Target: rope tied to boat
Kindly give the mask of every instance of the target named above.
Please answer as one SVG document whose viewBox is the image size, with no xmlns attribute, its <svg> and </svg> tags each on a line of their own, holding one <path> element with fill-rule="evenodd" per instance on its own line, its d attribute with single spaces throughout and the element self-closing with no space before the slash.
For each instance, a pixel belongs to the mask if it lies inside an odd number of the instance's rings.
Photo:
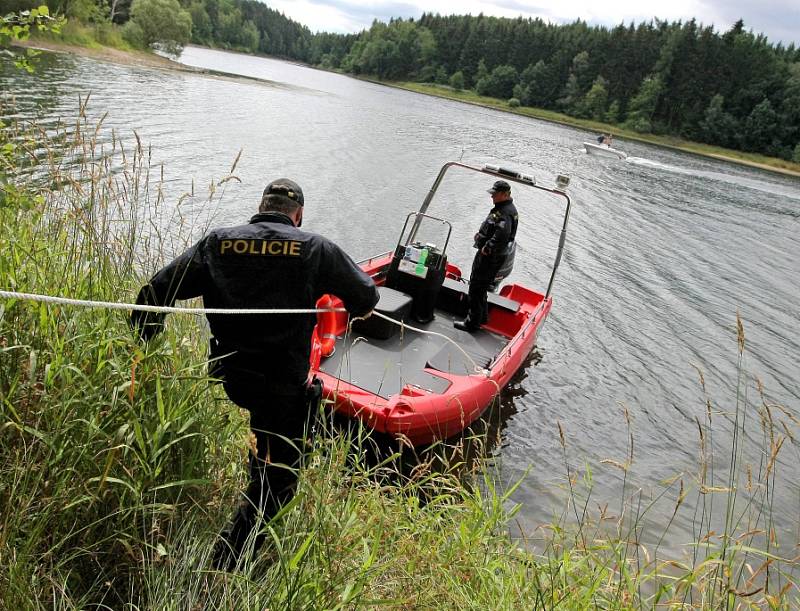
<svg viewBox="0 0 800 611">
<path fill-rule="evenodd" d="M 311 314 L 325 312 L 347 312 L 345 308 L 246 309 L 224 308 L 197 308 L 170 306 L 160 306 L 77 299 L 55 296 L 13 291 L 0 290 L 0 297 L 9 300 L 22 300 L 59 305 L 116 310 L 202 315 L 207 314 L 242 315 L 273 314 Z M 445 335 L 437 332 L 417 328 L 373 310 L 371 315 L 379 317 L 399 326 L 403 329 L 408 329 L 418 333 L 440 337 L 453 344 L 466 358 L 473 366 L 476 373 L 482 374 L 488 377 L 490 371 L 479 366 L 466 351 L 453 340 Z M 365 317 L 356 317 L 349 320 L 348 329 L 350 329 L 354 320 L 362 319 Z"/>
<path fill-rule="evenodd" d="M 434 336 L 442 338 L 454 345 L 472 365 L 475 373 L 489 377 L 489 370 L 479 366 L 469 354 L 451 338 L 441 333 L 422 329 L 409 325 L 403 321 L 394 319 L 377 311 L 373 311 L 371 315 L 379 317 L 398 325 L 401 329 L 401 333 L 406 329 L 422 334 Z M 363 320 L 367 317 L 352 317 L 348 325 L 348 330 L 352 331 L 352 325 L 355 320 Z"/>
</svg>

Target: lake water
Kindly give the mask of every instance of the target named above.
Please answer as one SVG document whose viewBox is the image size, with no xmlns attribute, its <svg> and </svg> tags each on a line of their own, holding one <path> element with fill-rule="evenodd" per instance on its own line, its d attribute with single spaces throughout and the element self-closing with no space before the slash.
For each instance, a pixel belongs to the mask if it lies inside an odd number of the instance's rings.
<svg viewBox="0 0 800 611">
<path fill-rule="evenodd" d="M 554 288 L 554 308 L 539 338 L 541 361 L 526 370 L 503 399 L 497 463 L 506 482 L 525 477 L 512 499 L 522 505 L 517 520 L 524 537 L 540 537 L 538 527 L 566 511 L 566 472 L 583 474 L 589 464 L 593 480 L 588 510 L 607 505 L 610 516 L 647 511 L 642 521 L 655 538 L 671 518 L 679 486 L 666 480 L 679 474 L 690 491 L 671 528 L 669 540 L 677 546 L 696 536 L 695 515 L 712 496 L 696 493 L 700 446 L 698 422 L 706 423 L 706 400 L 697 371 L 703 372 L 711 405 L 715 475 L 709 485 L 725 486 L 737 397 L 737 311 L 744 323 L 748 425 L 740 446 L 755 475 L 766 467 L 756 409 L 762 404 L 752 379 L 763 381 L 766 400 L 797 414 L 800 396 L 800 180 L 621 139 L 614 144 L 630 156 L 624 162 L 585 155 L 581 143 L 594 137 L 592 133 L 491 110 L 410 93 L 284 62 L 189 47 L 180 60 L 189 65 L 249 77 L 239 78 L 123 66 L 70 56 L 45 54 L 36 76 L 26 76 L 0 63 L 0 90 L 14 96 L 21 116 L 74 118 L 79 97 L 91 93 L 90 111 L 125 138 L 135 130 L 162 164 L 172 203 L 184 192 L 225 176 L 238 152 L 243 151 L 235 173 L 242 183 L 229 182 L 223 206 L 214 210 L 213 224 L 238 224 L 253 214 L 265 183 L 284 175 L 302 184 L 307 200 L 304 226 L 333 238 L 357 260 L 393 247 L 406 213 L 418 208 L 442 164 L 449 160 L 501 164 L 535 176 L 540 183 L 552 184 L 557 174 L 570 174 L 573 208 L 565 255 Z M 521 214 L 517 266 L 510 280 L 542 288 L 556 240 L 557 210 L 531 210 L 521 189 L 514 195 Z M 430 210 L 455 222 L 450 258 L 469 268 L 472 235 L 489 208 L 486 180 L 449 187 L 442 207 Z M 788 438 L 782 449 L 772 495 L 777 539 L 786 547 L 799 542 L 798 443 Z M 772 415 L 795 435 L 798 427 L 776 407 Z M 183 213 L 203 215 L 202 203 L 189 202 Z M 633 460 L 624 409 L 630 414 Z M 626 474 L 614 464 L 631 460 Z M 575 482 L 581 496 L 586 485 Z"/>
</svg>

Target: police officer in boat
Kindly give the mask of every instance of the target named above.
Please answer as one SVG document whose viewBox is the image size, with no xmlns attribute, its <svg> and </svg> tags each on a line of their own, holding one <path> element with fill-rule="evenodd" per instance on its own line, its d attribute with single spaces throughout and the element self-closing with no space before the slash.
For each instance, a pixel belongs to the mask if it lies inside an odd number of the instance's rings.
<svg viewBox="0 0 800 611">
<path fill-rule="evenodd" d="M 339 246 L 324 237 L 301 230 L 305 198 L 299 184 L 284 177 L 267 184 L 257 214 L 245 225 L 215 229 L 157 273 L 138 293 L 137 304 L 171 306 L 177 300 L 202 296 L 206 307 L 241 309 L 312 309 L 321 296 L 330 292 L 341 298 L 352 316 L 369 316 L 379 297 L 374 283 Z M 211 375 L 220 379 L 230 400 L 250 413 L 250 426 L 256 438 L 256 453 L 250 457 L 250 483 L 230 528 L 225 530 L 214 551 L 214 567 L 229 570 L 234 568 L 252 531 L 256 549 L 265 539 L 257 530 L 261 519 L 268 521 L 294 494 L 301 451 L 309 435 L 321 392 L 310 392 L 309 378 L 311 338 L 316 321 L 315 314 L 231 315 L 207 314 L 211 334 Z M 165 315 L 134 311 L 130 320 L 145 341 L 162 330 Z"/>
<path fill-rule="evenodd" d="M 468 296 L 469 302 L 469 313 L 465 319 L 453 321 L 455 328 L 472 333 L 478 330 L 488 319 L 487 293 L 506 259 L 513 251 L 518 224 L 518 212 L 512 200 L 510 183 L 498 179 L 489 190 L 493 207 L 474 238 L 474 246 L 477 250 L 473 263 L 470 279 Z"/>
</svg>

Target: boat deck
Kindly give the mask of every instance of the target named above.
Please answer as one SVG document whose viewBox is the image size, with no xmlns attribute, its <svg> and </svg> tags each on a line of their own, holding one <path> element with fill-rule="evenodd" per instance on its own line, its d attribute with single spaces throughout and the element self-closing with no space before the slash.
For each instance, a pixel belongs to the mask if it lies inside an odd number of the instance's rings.
<svg viewBox="0 0 800 611">
<path fill-rule="evenodd" d="M 451 383 L 447 379 L 425 372 L 427 368 L 458 375 L 466 375 L 474 373 L 475 366 L 454 345 L 443 338 L 404 329 L 387 339 L 366 338 L 355 332 L 337 340 L 335 353 L 321 362 L 320 370 L 330 375 L 384 398 L 397 394 L 408 384 L 436 393 L 445 392 Z M 474 361 L 480 367 L 486 367 L 506 345 L 509 339 L 484 329 L 472 334 L 453 328 L 454 315 L 437 309 L 435 318 L 427 324 L 408 322 L 411 326 L 441 334 L 454 340 Z"/>
</svg>

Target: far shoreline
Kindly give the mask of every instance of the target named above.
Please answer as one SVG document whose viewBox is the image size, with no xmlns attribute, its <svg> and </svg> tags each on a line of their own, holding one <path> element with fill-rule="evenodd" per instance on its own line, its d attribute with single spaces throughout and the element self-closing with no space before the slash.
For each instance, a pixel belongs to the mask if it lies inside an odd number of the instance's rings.
<svg viewBox="0 0 800 611">
<path fill-rule="evenodd" d="M 482 98 L 476 94 L 451 90 L 435 84 L 387 81 L 329 70 L 294 60 L 270 56 L 252 54 L 197 45 L 188 46 L 283 61 L 318 70 L 327 71 L 372 83 L 428 96 L 459 102 L 587 131 L 593 134 L 600 132 L 606 133 L 613 132 L 616 138 L 636 141 L 686 153 L 719 160 L 789 176 L 800 178 L 800 165 L 778 158 L 764 158 L 794 167 L 784 167 L 734 156 L 749 154 L 735 151 L 728 155 L 725 149 L 666 136 L 638 134 L 623 130 L 616 126 L 570 117 L 553 112 L 528 107 L 510 108 L 505 101 L 489 98 Z M 192 67 L 152 52 L 123 50 L 105 46 L 89 47 L 64 43 L 47 39 L 36 38 L 14 44 L 18 46 L 58 53 L 71 54 L 124 65 L 177 71 L 269 82 L 265 79 Z M 704 146 L 715 150 L 702 150 Z M 468 96 L 476 99 L 464 99 Z"/>
</svg>

